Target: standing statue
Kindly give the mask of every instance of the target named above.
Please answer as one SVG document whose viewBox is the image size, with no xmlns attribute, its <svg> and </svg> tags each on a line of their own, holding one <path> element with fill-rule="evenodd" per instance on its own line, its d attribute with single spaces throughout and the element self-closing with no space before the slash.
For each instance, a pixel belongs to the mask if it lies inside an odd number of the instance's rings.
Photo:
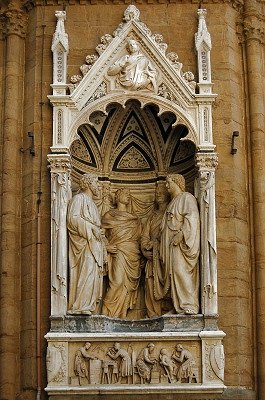
<svg viewBox="0 0 265 400">
<path fill-rule="evenodd" d="M 142 382 L 145 383 L 150 383 L 151 381 L 151 372 L 154 366 L 155 364 L 156 366 L 157 361 L 153 356 L 153 351 L 154 353 L 155 346 L 153 343 L 149 343 L 144 349 L 142 349 L 137 358 L 136 363 L 137 370 Z"/>
<path fill-rule="evenodd" d="M 185 192 L 185 181 L 184 176 L 177 174 L 167 176 L 166 182 L 166 186 L 172 198 L 170 203 L 167 208 L 161 225 L 162 229 L 160 252 L 160 256 L 163 262 L 165 286 L 164 287 L 164 296 L 170 288 L 172 300 L 176 313 L 184 314 L 197 314 L 199 310 L 199 298 L 198 294 L 199 288 L 198 261 L 200 246 L 200 234 L 199 215 L 197 203 L 195 198 L 191 193 Z"/>
<path fill-rule="evenodd" d="M 176 347 L 176 351 L 172 354 L 172 359 L 180 363 L 181 363 L 177 372 L 177 383 L 181 383 L 183 378 L 184 379 L 188 379 L 188 382 L 191 383 L 193 378 L 194 372 L 194 368 L 196 364 L 194 357 L 190 351 L 186 349 L 180 344 L 179 343 Z"/>
<path fill-rule="evenodd" d="M 140 222 L 137 216 L 128 212 L 127 207 L 130 201 L 130 191 L 127 189 L 121 189 L 116 192 L 116 198 L 117 208 L 109 211 L 102 217 L 102 227 L 105 228 L 106 236 L 108 241 L 107 250 L 109 254 L 108 265 L 108 270 L 109 286 L 104 300 L 102 314 L 112 317 L 126 318 L 128 310 L 134 308 L 136 302 L 141 271 L 141 256 L 139 243 L 141 232 L 141 227 Z"/>
<path fill-rule="evenodd" d="M 157 73 L 151 62 L 147 59 L 145 55 L 140 52 L 139 43 L 135 40 L 129 38 L 126 48 L 129 54 L 122 57 L 118 60 L 110 67 L 108 71 L 108 75 L 113 76 L 117 75 L 116 82 L 120 85 L 128 90 L 132 90 L 151 89 L 156 91 L 157 83 Z"/>
<path fill-rule="evenodd" d="M 163 282 L 161 266 L 161 262 L 159 254 L 161 230 L 161 224 L 165 210 L 167 206 L 167 194 L 162 186 L 156 188 L 156 201 L 158 208 L 148 219 L 143 230 L 141 241 L 141 249 L 143 254 L 147 259 L 145 270 L 145 303 L 147 310 L 147 314 L 149 318 L 155 317 L 161 315 L 161 300 L 163 297 Z"/>
<path fill-rule="evenodd" d="M 113 347 L 107 353 L 107 355 L 111 357 L 114 360 L 121 358 L 121 362 L 119 370 L 119 382 L 121 382 L 122 378 L 127 377 L 127 383 L 129 383 L 129 376 L 133 376 L 132 362 L 131 358 L 128 352 L 124 349 L 122 349 L 120 343 L 116 342 Z"/>
<path fill-rule="evenodd" d="M 86 314 L 90 315 L 98 311 L 97 307 L 102 296 L 102 289 L 104 244 L 100 227 L 100 218 L 98 210 L 92 198 L 93 195 L 97 196 L 99 192 L 99 185 L 97 177 L 92 174 L 85 174 L 80 180 L 80 192 L 71 199 L 68 208 L 67 224 L 69 235 L 69 254 L 70 276 L 69 314 Z"/>
</svg>

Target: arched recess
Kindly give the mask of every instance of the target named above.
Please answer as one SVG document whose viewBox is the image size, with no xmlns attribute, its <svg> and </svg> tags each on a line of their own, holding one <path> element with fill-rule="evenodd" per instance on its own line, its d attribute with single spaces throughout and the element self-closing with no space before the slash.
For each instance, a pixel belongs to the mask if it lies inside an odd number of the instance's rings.
<svg viewBox="0 0 265 400">
<path fill-rule="evenodd" d="M 180 173 L 185 176 L 189 190 L 193 192 L 193 185 L 196 173 L 194 163 L 194 159 L 196 148 L 195 144 L 187 138 L 189 134 L 189 128 L 180 122 L 180 118 L 169 110 L 159 115 L 159 107 L 153 103 L 149 103 L 142 108 L 139 101 L 131 100 L 126 102 L 125 108 L 118 104 L 112 103 L 108 106 L 106 112 L 96 111 L 90 115 L 89 123 L 82 124 L 77 130 L 77 136 L 70 146 L 70 153 L 72 157 L 74 179 L 78 179 L 81 174 L 88 172 L 95 172 L 102 181 L 109 181 L 115 188 L 115 183 L 139 184 L 139 191 L 145 185 L 164 180 L 167 173 Z"/>
</svg>

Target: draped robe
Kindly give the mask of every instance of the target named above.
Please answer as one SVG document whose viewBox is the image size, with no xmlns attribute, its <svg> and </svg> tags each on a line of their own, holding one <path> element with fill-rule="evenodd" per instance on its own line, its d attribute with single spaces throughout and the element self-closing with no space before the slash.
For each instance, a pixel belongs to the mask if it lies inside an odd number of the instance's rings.
<svg viewBox="0 0 265 400">
<path fill-rule="evenodd" d="M 145 302 L 149 318 L 161 315 L 161 300 L 163 296 L 163 281 L 161 267 L 161 263 L 159 255 L 160 240 L 161 232 L 161 222 L 163 217 L 163 213 L 157 209 L 154 214 L 149 217 L 144 227 L 141 240 L 141 246 L 144 254 L 144 249 L 146 249 L 150 241 L 152 242 L 153 246 L 151 250 L 152 252 L 152 258 L 147 260 L 145 268 Z"/>
<path fill-rule="evenodd" d="M 100 232 L 100 218 L 98 210 L 92 199 L 86 193 L 82 192 L 73 197 L 69 204 L 68 211 L 67 225 L 69 234 L 69 249 L 70 281 L 69 312 L 74 313 L 85 313 L 90 314 L 94 312 L 102 295 L 103 244 Z M 96 230 L 98 238 L 95 235 Z"/>
<path fill-rule="evenodd" d="M 103 303 L 103 314 L 113 317 L 126 318 L 128 309 L 133 309 L 136 302 L 139 283 L 141 272 L 141 264 L 140 266 L 141 257 L 139 245 L 141 230 L 140 222 L 138 217 L 125 211 L 120 211 L 116 209 L 108 212 L 102 217 L 102 227 L 106 229 L 106 235 L 109 245 L 117 245 L 117 253 L 113 253 L 109 254 L 108 265 L 108 269 L 109 287 Z"/>
<path fill-rule="evenodd" d="M 168 206 L 164 215 L 161 227 L 162 228 L 160 252 L 160 256 L 163 262 L 164 270 L 164 296 L 171 288 L 171 296 L 176 313 L 184 313 L 190 309 L 194 315 L 199 312 L 199 303 L 198 296 L 199 286 L 198 263 L 200 244 L 200 236 L 199 215 L 197 203 L 195 197 L 186 191 L 173 198 Z M 183 233 L 183 237 L 179 244 L 173 245 L 172 240 L 179 231 Z"/>
</svg>

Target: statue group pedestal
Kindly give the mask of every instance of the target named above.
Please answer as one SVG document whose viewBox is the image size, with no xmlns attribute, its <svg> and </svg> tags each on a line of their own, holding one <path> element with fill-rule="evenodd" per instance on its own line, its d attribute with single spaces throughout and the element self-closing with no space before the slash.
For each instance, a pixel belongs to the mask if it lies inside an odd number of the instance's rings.
<svg viewBox="0 0 265 400">
<path fill-rule="evenodd" d="M 168 315 L 152 319 L 134 320 L 124 320 L 111 318 L 103 316 L 78 316 L 68 315 L 64 317 L 51 317 L 51 330 L 46 336 L 48 343 L 47 363 L 48 379 L 48 385 L 46 389 L 51 399 L 78 399 L 85 395 L 133 395 L 157 394 L 161 396 L 173 393 L 175 395 L 184 393 L 188 395 L 222 393 L 225 387 L 223 382 L 224 376 L 224 357 L 222 341 L 225 335 L 217 326 L 217 320 L 215 316 L 191 315 Z M 145 358 L 141 357 L 144 353 L 153 363 L 147 362 Z"/>
</svg>

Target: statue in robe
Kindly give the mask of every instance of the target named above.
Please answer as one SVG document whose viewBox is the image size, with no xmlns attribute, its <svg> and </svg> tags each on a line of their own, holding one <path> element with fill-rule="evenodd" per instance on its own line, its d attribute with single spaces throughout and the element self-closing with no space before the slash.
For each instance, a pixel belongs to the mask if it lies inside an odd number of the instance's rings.
<svg viewBox="0 0 265 400">
<path fill-rule="evenodd" d="M 159 256 L 160 248 L 161 224 L 167 204 L 167 194 L 165 188 L 157 186 L 156 191 L 156 201 L 158 208 L 147 220 L 144 226 L 142 235 L 141 236 L 141 249 L 143 254 L 147 260 L 145 268 L 145 303 L 148 317 L 150 318 L 162 315 L 161 314 L 161 300 L 163 297 L 163 289 L 164 285 L 162 273 L 160 255 Z"/>
<path fill-rule="evenodd" d="M 69 308 L 68 313 L 75 314 L 93 314 L 98 313 L 98 307 L 102 294 L 103 265 L 104 263 L 104 241 L 101 233 L 100 216 L 92 197 L 99 195 L 99 185 L 97 176 L 90 174 L 85 174 L 80 180 L 80 192 L 73 197 L 68 206 L 67 223 L 69 238 L 69 256 L 70 278 Z"/>
<path fill-rule="evenodd" d="M 108 69 L 108 75 L 112 76 L 116 76 L 116 83 L 121 86 L 128 90 L 133 90 L 150 89 L 156 91 L 157 85 L 157 73 L 154 67 L 144 54 L 141 53 L 138 42 L 132 39 L 129 39 L 126 48 L 129 53 L 118 60 Z"/>
<path fill-rule="evenodd" d="M 112 317 L 126 318 L 129 309 L 133 309 L 136 303 L 141 272 L 141 262 L 140 243 L 141 227 L 140 222 L 137 216 L 128 212 L 127 207 L 130 201 L 130 193 L 128 189 L 121 189 L 116 192 L 116 198 L 117 208 L 109 211 L 102 217 L 102 228 L 104 228 L 108 243 L 107 245 L 108 257 L 108 272 L 109 286 L 105 297 L 103 301 L 103 305 L 102 314 Z"/>
<path fill-rule="evenodd" d="M 163 263 L 164 275 L 164 296 L 169 290 L 174 307 L 176 313 L 185 314 L 197 314 L 199 311 L 199 280 L 198 261 L 200 249 L 200 230 L 199 213 L 196 199 L 191 193 L 185 192 L 185 180 L 183 176 L 178 174 L 167 175 L 166 186 L 172 199 L 168 206 L 164 215 L 161 227 L 162 229 L 160 251 L 160 256 Z"/>
</svg>

